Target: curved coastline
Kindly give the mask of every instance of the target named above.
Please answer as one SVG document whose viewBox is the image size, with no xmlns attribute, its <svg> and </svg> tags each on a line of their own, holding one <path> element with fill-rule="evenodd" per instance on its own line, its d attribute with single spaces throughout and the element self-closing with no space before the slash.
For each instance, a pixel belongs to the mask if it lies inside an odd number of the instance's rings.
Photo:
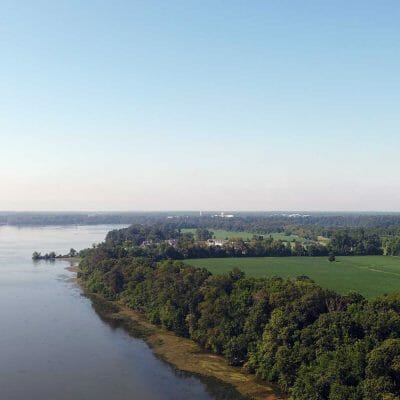
<svg viewBox="0 0 400 400">
<path fill-rule="evenodd" d="M 97 294 L 90 293 L 80 279 L 76 278 L 85 295 L 90 299 L 95 310 L 102 319 L 117 327 L 121 327 L 134 337 L 143 339 L 149 346 L 154 354 L 179 370 L 193 374 L 208 379 L 218 380 L 221 384 L 230 386 L 245 399 L 260 400 L 283 400 L 288 398 L 274 385 L 269 385 L 257 379 L 255 375 L 248 373 L 241 368 L 229 365 L 226 359 L 222 356 L 211 353 L 203 349 L 196 343 L 189 339 L 177 336 L 172 332 L 152 324 L 141 314 L 129 308 L 120 302 L 108 300 Z M 71 266 L 66 269 L 78 273 L 79 266 Z"/>
</svg>

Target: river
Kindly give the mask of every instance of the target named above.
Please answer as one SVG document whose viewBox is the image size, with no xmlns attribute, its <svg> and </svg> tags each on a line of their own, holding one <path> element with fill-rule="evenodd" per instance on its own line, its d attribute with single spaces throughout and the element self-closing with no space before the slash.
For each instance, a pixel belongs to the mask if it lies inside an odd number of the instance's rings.
<svg viewBox="0 0 400 400">
<path fill-rule="evenodd" d="M 110 326 L 97 315 L 91 303 L 74 281 L 74 273 L 65 269 L 69 264 L 62 260 L 33 262 L 30 257 L 33 251 L 65 253 L 72 247 L 78 250 L 88 247 L 103 240 L 106 234 L 114 226 L 21 227 L 0 226 L 0 400 L 11 400 L 183 400 L 195 399 L 204 400 L 219 400 L 237 398 L 218 382 L 208 380 L 179 371 L 155 356 L 145 342 L 140 339 L 129 336 L 123 329 Z"/>
</svg>

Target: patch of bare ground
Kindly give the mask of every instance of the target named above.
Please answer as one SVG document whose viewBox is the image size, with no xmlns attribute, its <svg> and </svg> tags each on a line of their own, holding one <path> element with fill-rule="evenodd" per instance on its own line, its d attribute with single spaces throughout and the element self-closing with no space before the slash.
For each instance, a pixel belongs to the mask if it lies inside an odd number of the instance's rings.
<svg viewBox="0 0 400 400">
<path fill-rule="evenodd" d="M 99 295 L 87 294 L 91 299 L 96 310 L 103 319 L 123 327 L 133 336 L 143 338 L 155 354 L 178 369 L 199 375 L 208 378 L 212 378 L 230 385 L 245 398 L 256 400 L 276 400 L 287 399 L 276 386 L 270 385 L 260 381 L 252 374 L 248 373 L 241 368 L 230 366 L 224 357 L 206 351 L 193 341 L 189 339 L 180 337 L 171 332 L 152 324 L 141 314 L 120 303 L 106 300 Z"/>
<path fill-rule="evenodd" d="M 73 264 L 78 263 L 80 262 L 80 258 L 78 257 L 58 257 L 57 260 L 68 261 L 66 262 L 75 263 Z"/>
</svg>

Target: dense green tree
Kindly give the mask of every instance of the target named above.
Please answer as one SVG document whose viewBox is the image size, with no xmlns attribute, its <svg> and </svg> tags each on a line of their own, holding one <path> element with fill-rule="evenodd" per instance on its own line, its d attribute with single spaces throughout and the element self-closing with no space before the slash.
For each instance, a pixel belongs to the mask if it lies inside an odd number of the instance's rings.
<svg viewBox="0 0 400 400">
<path fill-rule="evenodd" d="M 68 255 L 70 256 L 68 257 L 75 257 L 79 254 L 78 253 L 75 249 L 71 248 Z"/>
<path fill-rule="evenodd" d="M 400 339 L 396 338 L 397 339 L 388 339 L 369 353 L 367 358 L 366 377 L 364 384 L 364 398 L 367 400 L 383 400 L 389 396 L 393 398 L 400 396 Z"/>
<path fill-rule="evenodd" d="M 391 237 L 386 239 L 384 243 L 384 253 L 385 255 L 396 256 L 400 256 L 400 236 L 394 236 L 396 237 Z"/>
<path fill-rule="evenodd" d="M 197 228 L 196 231 L 196 239 L 199 241 L 206 241 L 213 238 L 213 232 L 212 232 L 205 228 Z"/>
</svg>

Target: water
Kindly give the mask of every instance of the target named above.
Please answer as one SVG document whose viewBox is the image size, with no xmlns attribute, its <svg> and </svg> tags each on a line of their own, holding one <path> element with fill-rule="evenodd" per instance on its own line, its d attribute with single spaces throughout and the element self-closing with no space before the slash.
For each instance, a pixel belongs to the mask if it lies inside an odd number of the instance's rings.
<svg viewBox="0 0 400 400">
<path fill-rule="evenodd" d="M 142 340 L 130 337 L 124 330 L 110 326 L 97 315 L 88 299 L 82 295 L 80 288 L 73 281 L 74 274 L 64 269 L 70 264 L 59 260 L 53 262 L 45 261 L 33 262 L 30 257 L 33 251 L 65 253 L 72 247 L 78 250 L 102 241 L 107 231 L 115 227 L 108 226 L 19 228 L 3 226 L 0 230 L 0 398 L 6 400 L 93 400 L 146 400 L 231 399 L 237 397 L 219 383 L 202 380 L 198 377 L 180 372 L 156 357 Z"/>
</svg>

